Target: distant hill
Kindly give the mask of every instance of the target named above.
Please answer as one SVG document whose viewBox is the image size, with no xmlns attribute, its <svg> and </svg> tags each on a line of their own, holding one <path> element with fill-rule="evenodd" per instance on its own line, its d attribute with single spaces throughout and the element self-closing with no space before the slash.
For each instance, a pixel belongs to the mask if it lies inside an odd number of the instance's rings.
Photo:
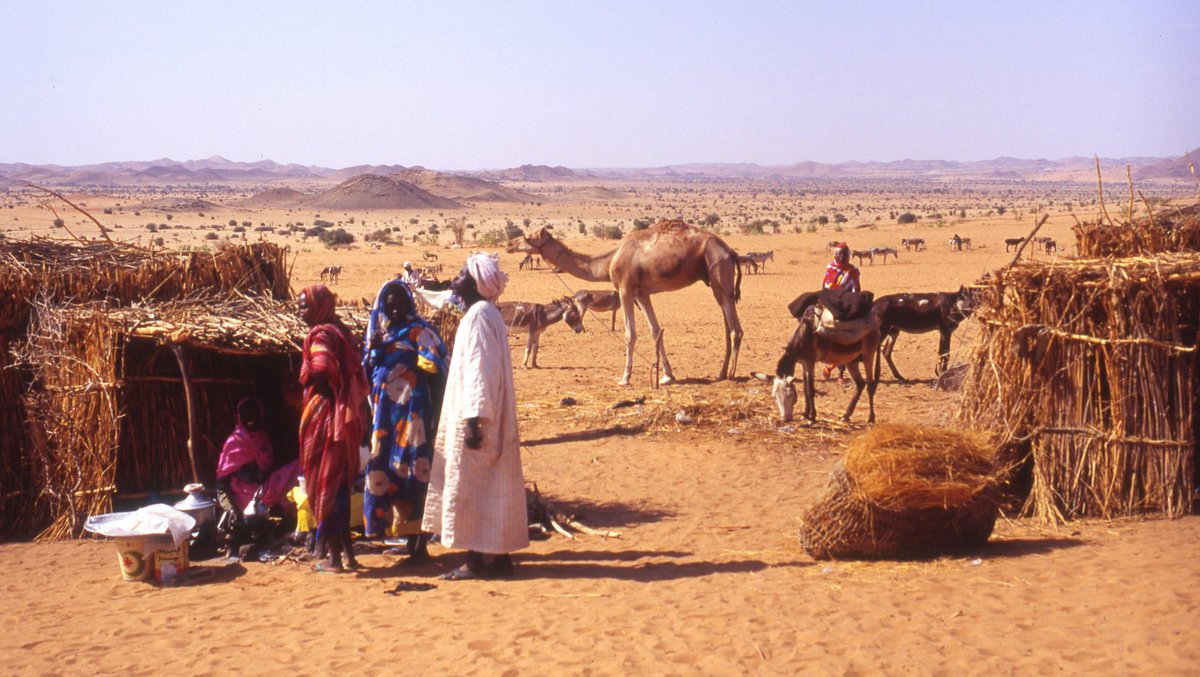
<svg viewBox="0 0 1200 677">
<path fill-rule="evenodd" d="M 1188 164 L 1189 160 L 1196 168 L 1197 175 L 1200 175 L 1200 148 L 1197 148 L 1178 158 L 1162 160 L 1141 168 L 1135 173 L 1135 178 L 1142 179 L 1171 178 L 1190 178 L 1192 174 Z"/>
<path fill-rule="evenodd" d="M 980 161 L 921 160 L 822 162 L 800 161 L 785 165 L 766 166 L 753 163 L 694 163 L 647 167 L 570 169 L 566 167 L 528 164 L 501 170 L 442 172 L 396 164 L 358 165 L 339 169 L 280 163 L 268 159 L 240 163 L 215 154 L 203 160 L 176 161 L 166 158 L 144 161 L 123 161 L 74 166 L 50 164 L 0 163 L 0 176 L 9 181 L 27 181 L 44 185 L 111 186 L 214 184 L 255 184 L 302 181 L 332 183 L 367 175 L 394 177 L 441 198 L 460 201 L 530 202 L 539 198 L 504 184 L 508 183 L 565 183 L 604 179 L 640 181 L 668 180 L 689 181 L 765 180 L 806 182 L 853 178 L 898 180 L 955 178 L 962 179 L 1092 182 L 1095 178 L 1095 157 L 1079 156 L 1057 160 L 1003 157 Z M 1100 158 L 1102 175 L 1124 175 L 1126 165 L 1132 168 L 1135 179 L 1146 181 L 1176 181 L 1189 179 L 1188 158 L 1200 165 L 1200 149 L 1172 158 L 1142 157 Z"/>
<path fill-rule="evenodd" d="M 516 168 L 494 171 L 482 172 L 477 175 L 485 179 L 527 182 L 539 182 L 573 180 L 580 177 L 577 173 L 568 168 L 560 166 L 551 167 L 546 165 L 537 165 L 525 164 Z"/>
<path fill-rule="evenodd" d="M 290 208 L 303 206 L 313 196 L 287 187 L 268 188 L 249 197 L 234 203 L 234 205 L 261 208 Z"/>
<path fill-rule="evenodd" d="M 346 180 L 329 190 L 321 193 L 306 201 L 306 206 L 327 209 L 423 209 L 427 208 L 446 209 L 462 208 L 460 204 L 451 199 L 435 195 L 406 181 L 370 174 L 364 174 Z"/>
<path fill-rule="evenodd" d="M 409 169 L 389 175 L 393 178 L 410 183 L 433 194 L 460 202 L 464 201 L 477 202 L 532 202 L 540 199 L 526 192 L 506 187 L 501 184 L 469 176 L 443 173 L 422 169 Z"/>
<path fill-rule="evenodd" d="M 601 186 L 584 186 L 586 187 L 571 188 L 566 193 L 577 199 L 598 200 L 616 200 L 627 199 L 630 195 Z"/>
</svg>

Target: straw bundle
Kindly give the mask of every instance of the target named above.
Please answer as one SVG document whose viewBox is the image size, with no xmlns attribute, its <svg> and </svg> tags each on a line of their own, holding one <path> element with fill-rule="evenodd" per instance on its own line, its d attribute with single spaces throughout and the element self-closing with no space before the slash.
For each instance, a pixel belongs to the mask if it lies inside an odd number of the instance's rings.
<svg viewBox="0 0 1200 677">
<path fill-rule="evenodd" d="M 1200 257 L 1195 254 L 1162 254 L 1155 257 L 1020 264 L 996 276 L 984 290 L 976 316 L 981 322 L 980 337 L 964 389 L 959 419 L 973 428 L 998 431 L 1001 446 L 1029 449 L 1033 460 L 1032 490 L 1024 512 L 1051 521 L 1087 516 L 1110 517 L 1148 512 L 1176 515 L 1189 511 L 1194 478 L 1197 322 L 1200 318 Z"/>
<path fill-rule="evenodd" d="M 854 439 L 847 451 L 844 461 L 846 470 L 853 478 L 863 497 L 879 506 L 892 510 L 919 510 L 960 505 L 972 499 L 982 490 L 995 482 L 996 471 L 990 457 L 992 452 L 987 438 L 982 434 L 897 424 L 881 424 Z"/>
<path fill-rule="evenodd" d="M 929 557 L 975 548 L 987 542 L 998 514 L 998 474 L 989 459 L 991 449 L 982 435 L 900 425 L 880 426 L 856 438 L 844 461 L 837 463 L 825 495 L 805 514 L 800 531 L 801 546 L 814 558 L 886 558 Z"/>
</svg>

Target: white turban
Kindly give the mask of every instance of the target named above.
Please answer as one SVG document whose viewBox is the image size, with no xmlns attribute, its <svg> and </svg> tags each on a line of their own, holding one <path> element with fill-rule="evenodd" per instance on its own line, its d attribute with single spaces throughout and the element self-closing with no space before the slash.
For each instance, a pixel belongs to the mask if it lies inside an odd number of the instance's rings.
<svg viewBox="0 0 1200 677">
<path fill-rule="evenodd" d="M 475 253 L 468 258 L 466 264 L 467 271 L 475 281 L 480 295 L 489 300 L 495 300 L 502 294 L 506 286 L 508 276 L 500 270 L 497 254 Z"/>
</svg>

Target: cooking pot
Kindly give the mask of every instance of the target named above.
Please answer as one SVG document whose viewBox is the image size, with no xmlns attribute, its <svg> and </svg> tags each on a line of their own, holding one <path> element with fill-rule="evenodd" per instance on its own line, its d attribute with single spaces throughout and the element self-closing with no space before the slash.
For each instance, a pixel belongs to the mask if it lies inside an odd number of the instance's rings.
<svg viewBox="0 0 1200 677">
<path fill-rule="evenodd" d="M 203 495 L 204 488 L 203 484 L 193 483 L 185 486 L 184 491 L 188 493 L 184 499 L 176 503 L 173 507 L 192 516 L 195 520 L 197 530 L 206 522 L 215 519 L 216 514 L 215 507 L 217 502 Z"/>
</svg>

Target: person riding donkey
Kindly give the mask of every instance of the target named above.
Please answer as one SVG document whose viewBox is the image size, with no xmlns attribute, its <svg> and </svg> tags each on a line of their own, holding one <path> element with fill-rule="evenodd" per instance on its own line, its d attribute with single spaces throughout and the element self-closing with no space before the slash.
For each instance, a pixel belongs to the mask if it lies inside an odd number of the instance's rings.
<svg viewBox="0 0 1200 677">
<path fill-rule="evenodd" d="M 860 270 L 850 262 L 851 250 L 847 243 L 839 241 L 834 248 L 834 258 L 826 269 L 822 285 L 822 289 L 842 289 L 857 293 L 861 293 L 860 276 Z M 824 368 L 823 375 L 826 380 L 830 378 L 833 366 L 828 365 Z M 844 381 L 844 374 L 845 368 L 841 366 L 839 374 L 839 382 Z"/>
</svg>

